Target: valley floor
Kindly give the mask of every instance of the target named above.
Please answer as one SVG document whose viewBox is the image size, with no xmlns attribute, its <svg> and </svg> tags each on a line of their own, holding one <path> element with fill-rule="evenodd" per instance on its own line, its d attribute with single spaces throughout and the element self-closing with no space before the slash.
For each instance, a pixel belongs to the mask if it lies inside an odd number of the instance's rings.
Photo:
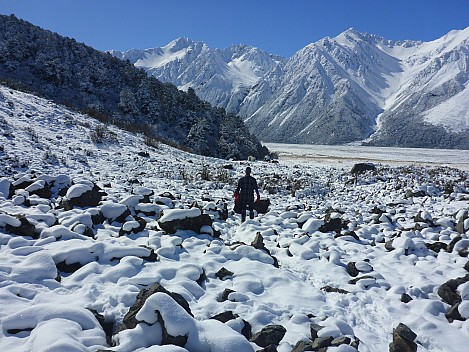
<svg viewBox="0 0 469 352">
<path fill-rule="evenodd" d="M 280 159 L 284 160 L 303 161 L 312 163 L 322 166 L 330 166 L 340 168 L 349 168 L 358 162 L 364 162 L 381 163 L 386 165 L 397 166 L 417 165 L 426 166 L 445 166 L 459 169 L 469 171 L 469 150 L 443 149 L 402 148 L 358 146 L 340 145 L 342 146 L 320 145 L 289 144 L 271 143 L 263 143 L 271 151 L 279 154 Z"/>
</svg>

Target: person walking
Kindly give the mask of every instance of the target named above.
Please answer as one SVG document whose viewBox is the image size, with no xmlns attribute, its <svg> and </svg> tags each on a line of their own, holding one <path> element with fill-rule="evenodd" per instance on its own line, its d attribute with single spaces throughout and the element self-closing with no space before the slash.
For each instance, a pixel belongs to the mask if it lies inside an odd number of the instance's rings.
<svg viewBox="0 0 469 352">
<path fill-rule="evenodd" d="M 239 207 L 241 214 L 242 222 L 246 221 L 246 212 L 249 208 L 250 215 L 250 219 L 254 219 L 254 191 L 257 195 L 256 203 L 259 204 L 260 200 L 260 196 L 256 179 L 251 176 L 251 168 L 247 167 L 245 171 L 245 176 L 241 177 L 238 182 L 237 187 L 234 193 L 235 203 L 239 203 Z"/>
</svg>

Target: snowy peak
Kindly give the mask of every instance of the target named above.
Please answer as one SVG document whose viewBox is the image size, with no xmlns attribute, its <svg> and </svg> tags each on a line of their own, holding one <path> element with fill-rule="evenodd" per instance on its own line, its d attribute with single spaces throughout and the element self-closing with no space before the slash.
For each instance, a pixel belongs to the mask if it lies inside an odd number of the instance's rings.
<svg viewBox="0 0 469 352">
<path fill-rule="evenodd" d="M 212 49 L 202 42 L 195 42 L 186 38 L 179 38 L 162 47 L 142 50 L 137 55 L 133 50 L 125 53 L 111 52 L 114 56 L 124 59 L 129 59 L 134 64 L 147 70 L 148 74 L 153 76 L 164 82 L 171 82 L 181 89 L 186 90 L 190 87 L 194 88 L 199 97 L 217 106 L 221 106 L 232 112 L 238 113 L 240 103 L 245 97 L 247 93 L 259 80 L 264 75 L 284 59 L 267 53 L 257 48 L 243 44 L 233 45 L 225 49 Z"/>
<path fill-rule="evenodd" d="M 380 145 L 464 148 L 469 147 L 469 142 L 464 142 L 469 136 L 469 120 L 461 107 L 468 104 L 469 28 L 456 30 L 430 42 L 407 40 L 394 41 L 350 28 L 334 37 L 327 37 L 306 46 L 287 59 L 269 54 L 257 48 L 241 44 L 224 49 L 212 49 L 201 43 L 195 43 L 183 38 L 147 53 L 135 63 L 160 80 L 173 83 L 182 89 L 193 87 L 199 97 L 242 116 L 253 132 L 265 141 L 276 142 L 328 144 L 359 143 L 363 141 Z M 419 142 L 413 137 L 418 130 L 423 136 Z"/>
</svg>

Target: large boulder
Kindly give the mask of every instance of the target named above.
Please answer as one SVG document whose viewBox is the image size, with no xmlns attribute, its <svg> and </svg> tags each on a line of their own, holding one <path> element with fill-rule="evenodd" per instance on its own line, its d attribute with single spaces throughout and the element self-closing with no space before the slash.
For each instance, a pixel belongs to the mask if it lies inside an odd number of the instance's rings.
<svg viewBox="0 0 469 352">
<path fill-rule="evenodd" d="M 441 285 L 438 289 L 438 294 L 444 302 L 452 306 L 453 306 L 457 303 L 461 302 L 461 297 L 457 289 L 460 285 L 469 281 L 469 273 L 463 277 L 460 277 L 455 279 L 451 279 Z"/>
<path fill-rule="evenodd" d="M 171 292 L 167 290 L 161 285 L 158 283 L 156 283 L 147 289 L 142 289 L 137 295 L 135 303 L 131 306 L 129 310 L 124 317 L 122 324 L 117 328 L 117 332 L 122 331 L 128 329 L 132 329 L 136 327 L 138 323 L 136 316 L 143 306 L 148 298 L 157 292 L 164 293 L 168 295 L 178 304 L 190 315 L 193 316 L 188 303 L 183 296 L 177 293 Z"/>
<path fill-rule="evenodd" d="M 286 332 L 286 330 L 283 326 L 279 325 L 269 325 L 265 327 L 260 331 L 256 333 L 251 337 L 250 341 L 255 343 L 261 347 L 266 347 L 270 345 L 278 345 L 283 338 Z"/>
<path fill-rule="evenodd" d="M 358 163 L 354 165 L 351 170 L 351 174 L 358 174 L 363 173 L 367 171 L 372 171 L 376 170 L 376 166 L 372 163 Z"/>
<path fill-rule="evenodd" d="M 84 208 L 87 207 L 96 207 L 101 201 L 103 199 L 101 198 L 107 194 L 101 190 L 98 186 L 94 184 L 91 186 L 87 184 L 75 184 L 68 189 L 66 195 L 62 201 L 61 206 L 66 210 L 70 210 L 76 207 Z"/>
<path fill-rule="evenodd" d="M 189 230 L 201 234 L 201 228 L 205 226 L 212 226 L 212 221 L 211 217 L 207 214 L 201 214 L 200 209 L 196 208 L 192 208 L 190 209 L 168 209 L 164 210 L 163 215 L 158 221 L 158 223 L 161 229 L 170 234 L 174 234 L 179 230 Z"/>
<path fill-rule="evenodd" d="M 49 199 L 52 197 L 52 193 L 49 185 L 46 181 L 42 180 L 37 180 L 27 187 L 25 189 L 29 194 L 30 195 L 36 195 L 41 198 Z"/>
<path fill-rule="evenodd" d="M 417 336 L 411 329 L 404 324 L 400 323 L 393 331 L 393 342 L 390 344 L 389 349 L 390 352 L 417 352 L 417 345 L 414 341 Z"/>
<path fill-rule="evenodd" d="M 32 237 L 33 239 L 37 239 L 39 237 L 36 233 L 36 229 L 34 225 L 27 220 L 24 216 L 20 216 L 15 223 L 11 223 L 11 222 L 5 224 L 5 230 L 13 234 L 21 236 Z"/>
</svg>

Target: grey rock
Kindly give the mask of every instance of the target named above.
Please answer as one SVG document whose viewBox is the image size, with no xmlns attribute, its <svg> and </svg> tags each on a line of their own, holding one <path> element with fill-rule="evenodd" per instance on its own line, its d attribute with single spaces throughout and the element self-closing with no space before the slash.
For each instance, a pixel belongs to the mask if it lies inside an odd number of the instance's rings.
<svg viewBox="0 0 469 352">
<path fill-rule="evenodd" d="M 179 219 L 165 222 L 157 221 L 161 229 L 170 234 L 173 234 L 177 232 L 177 230 L 188 230 L 192 231 L 196 233 L 200 233 L 200 228 L 203 226 L 212 226 L 212 221 L 211 217 L 207 214 L 202 214 L 196 217 L 184 219 Z"/>
<path fill-rule="evenodd" d="M 260 332 L 256 333 L 251 337 L 250 341 L 255 343 L 261 347 L 266 347 L 270 345 L 278 345 L 283 338 L 286 332 L 286 330 L 283 326 L 279 325 L 269 325 L 264 327 Z"/>
</svg>

